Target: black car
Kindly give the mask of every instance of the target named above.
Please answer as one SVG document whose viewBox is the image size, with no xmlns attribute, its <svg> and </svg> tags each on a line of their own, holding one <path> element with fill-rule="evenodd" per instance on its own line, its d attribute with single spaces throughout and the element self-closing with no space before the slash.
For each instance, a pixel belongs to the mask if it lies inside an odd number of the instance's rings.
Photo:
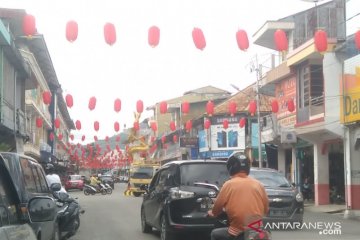
<svg viewBox="0 0 360 240">
<path fill-rule="evenodd" d="M 101 174 L 100 179 L 104 184 L 107 183 L 111 186 L 112 189 L 114 189 L 114 180 L 112 176 L 113 175 L 102 175 Z"/>
<path fill-rule="evenodd" d="M 229 178 L 225 161 L 213 160 L 188 160 L 184 161 L 175 161 L 163 165 L 155 175 L 150 184 L 146 189 L 141 208 L 141 219 L 142 231 L 145 233 L 151 232 L 153 227 L 160 230 L 161 240 L 168 240 L 175 239 L 176 233 L 183 232 L 192 232 L 194 231 L 208 233 L 216 226 L 214 225 L 218 223 L 216 219 L 207 217 L 207 211 L 212 208 L 217 191 Z M 251 175 L 256 178 L 264 184 L 270 200 L 270 211 L 265 221 L 277 220 L 288 221 L 302 221 L 303 206 L 302 195 L 295 190 L 282 175 L 275 170 L 267 169 L 261 169 L 251 168 Z"/>
<path fill-rule="evenodd" d="M 48 188 L 43 169 L 37 161 L 29 157 L 14 153 L 0 153 L 0 239 L 35 239 L 42 240 L 59 239 L 59 233 L 58 224 L 56 218 L 58 209 L 53 198 L 50 197 L 50 189 Z M 55 187 L 51 190 L 56 191 L 60 190 L 61 184 Z M 31 232 L 29 232 L 29 225 L 31 228 Z"/>
</svg>

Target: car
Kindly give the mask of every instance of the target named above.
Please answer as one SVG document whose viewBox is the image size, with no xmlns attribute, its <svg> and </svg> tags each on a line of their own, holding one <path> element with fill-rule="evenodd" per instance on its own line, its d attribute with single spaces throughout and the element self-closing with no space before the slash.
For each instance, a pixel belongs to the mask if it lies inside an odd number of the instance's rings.
<svg viewBox="0 0 360 240">
<path fill-rule="evenodd" d="M 159 229 L 162 240 L 168 240 L 175 239 L 177 233 L 192 232 L 201 232 L 207 235 L 218 223 L 216 219 L 207 217 L 207 211 L 212 209 L 217 193 L 222 186 L 230 177 L 226 167 L 226 161 L 220 160 L 184 160 L 170 162 L 163 165 L 154 176 L 149 186 L 141 186 L 146 190 L 141 206 L 141 222 L 142 232 L 147 233 L 152 231 L 152 228 Z M 259 180 L 264 186 L 270 201 L 270 210 L 264 221 L 302 221 L 303 211 L 303 202 L 301 193 L 291 186 L 285 177 L 275 170 L 251 168 L 250 175 Z"/>
<path fill-rule="evenodd" d="M 110 185 L 113 190 L 114 188 L 114 180 L 112 176 L 110 175 L 102 175 L 101 174 L 100 179 L 103 183 L 108 183 Z"/>
<path fill-rule="evenodd" d="M 69 175 L 65 183 L 65 187 L 66 191 L 70 190 L 71 189 L 78 189 L 82 191 L 84 186 L 84 182 L 82 176 L 80 175 Z"/>
<path fill-rule="evenodd" d="M 0 239 L 29 239 L 46 240 L 59 239 L 59 230 L 57 220 L 57 214 L 58 208 L 53 198 L 51 192 L 47 184 L 44 171 L 42 167 L 37 161 L 30 157 L 16 153 L 0 152 Z M 51 190 L 56 191 L 60 190 L 61 184 L 55 188 L 54 186 Z"/>
</svg>

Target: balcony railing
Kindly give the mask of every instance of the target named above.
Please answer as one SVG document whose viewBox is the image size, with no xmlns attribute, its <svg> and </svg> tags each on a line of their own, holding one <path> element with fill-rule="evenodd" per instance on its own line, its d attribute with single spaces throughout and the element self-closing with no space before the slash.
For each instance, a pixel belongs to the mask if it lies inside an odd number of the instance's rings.
<svg viewBox="0 0 360 240">
<path fill-rule="evenodd" d="M 300 123 L 319 118 L 324 116 L 324 95 L 320 95 L 322 96 L 318 96 L 310 98 L 309 103 L 310 101 L 310 105 L 302 108 L 299 108 L 297 112 L 297 123 Z"/>
</svg>

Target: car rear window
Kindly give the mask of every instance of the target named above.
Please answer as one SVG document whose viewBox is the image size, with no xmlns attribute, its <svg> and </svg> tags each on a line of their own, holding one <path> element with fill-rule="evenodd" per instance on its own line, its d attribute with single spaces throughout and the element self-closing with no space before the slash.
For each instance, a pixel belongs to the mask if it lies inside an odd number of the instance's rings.
<svg viewBox="0 0 360 240">
<path fill-rule="evenodd" d="M 69 180 L 81 180 L 81 176 L 79 175 L 70 175 L 69 178 Z"/>
<path fill-rule="evenodd" d="M 258 180 L 266 187 L 289 187 L 291 186 L 287 179 L 281 174 L 277 172 L 269 171 L 251 171 L 250 173 L 250 177 L 251 176 Z"/>
<path fill-rule="evenodd" d="M 181 165 L 180 170 L 181 185 L 185 185 L 190 186 L 197 182 L 215 184 L 220 187 L 229 179 L 229 175 L 226 168 L 226 164 L 216 163 L 211 163 L 199 163 L 187 164 Z"/>
</svg>

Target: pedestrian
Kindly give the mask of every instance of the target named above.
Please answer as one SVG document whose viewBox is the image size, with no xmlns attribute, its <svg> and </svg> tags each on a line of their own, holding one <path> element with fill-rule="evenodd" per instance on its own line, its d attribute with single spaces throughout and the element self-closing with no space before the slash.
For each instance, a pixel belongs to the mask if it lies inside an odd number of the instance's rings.
<svg viewBox="0 0 360 240">
<path fill-rule="evenodd" d="M 61 188 L 59 192 L 63 192 L 67 193 L 65 189 L 62 185 L 61 180 L 58 174 L 55 173 L 55 169 L 53 165 L 51 164 L 47 164 L 45 170 L 46 174 L 47 172 L 46 179 L 47 181 L 50 188 L 53 183 L 59 183 L 61 186 Z"/>
<path fill-rule="evenodd" d="M 306 177 L 302 186 L 302 194 L 303 192 L 304 201 L 308 200 L 308 202 L 311 198 L 311 192 L 312 192 L 308 177 Z"/>
</svg>

